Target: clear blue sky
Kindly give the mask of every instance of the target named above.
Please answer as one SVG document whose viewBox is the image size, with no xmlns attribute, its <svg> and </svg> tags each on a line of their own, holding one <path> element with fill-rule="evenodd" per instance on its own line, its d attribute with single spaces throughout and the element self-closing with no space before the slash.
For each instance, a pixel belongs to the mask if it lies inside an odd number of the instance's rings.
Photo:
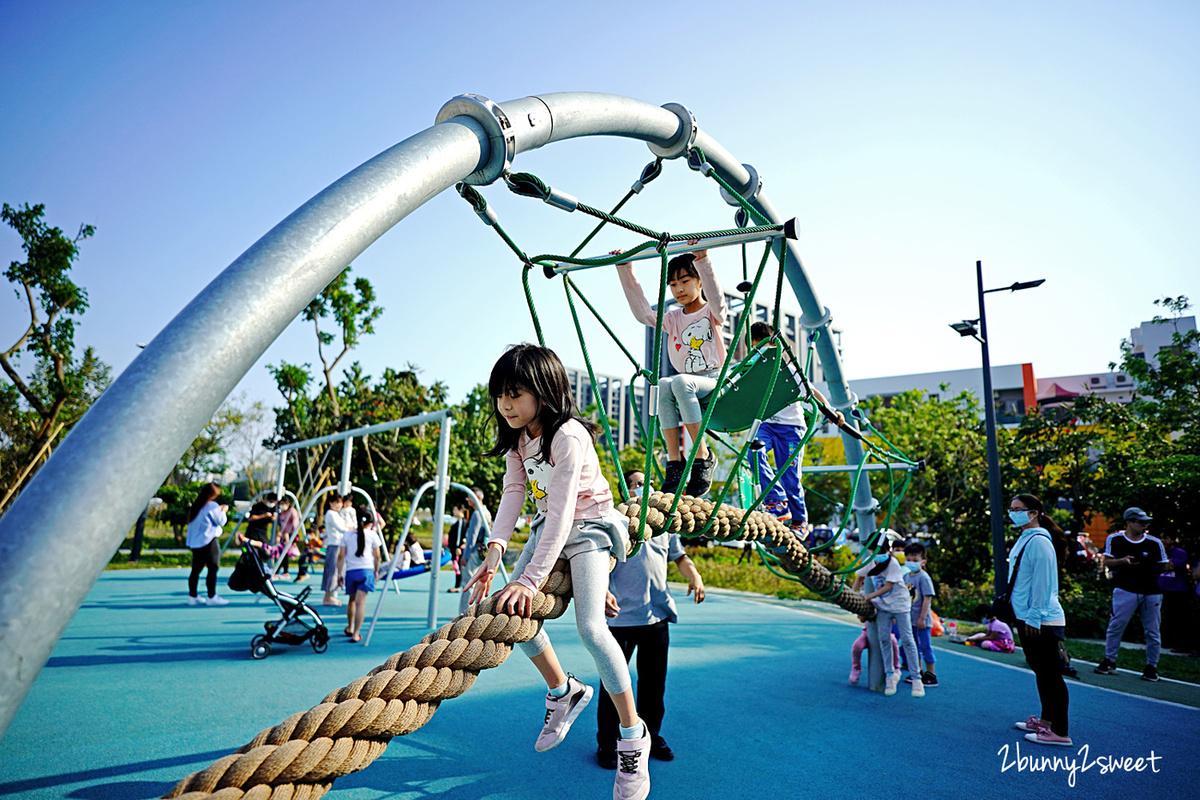
<svg viewBox="0 0 1200 800">
<path fill-rule="evenodd" d="M 120 372 L 191 298 L 253 242 L 317 192 L 376 153 L 431 125 L 441 104 L 463 91 L 503 100 L 556 91 L 602 91 L 690 106 L 702 126 L 737 157 L 758 167 L 775 207 L 801 221 L 801 255 L 842 336 L 848 378 L 977 367 L 979 348 L 949 331 L 947 323 L 975 315 L 974 262 L 982 259 L 988 286 L 1045 277 L 1041 289 L 989 299 L 993 363 L 1033 362 L 1040 377 L 1104 370 L 1131 327 L 1154 314 L 1153 299 L 1183 293 L 1200 302 L 1199 5 L 1192 2 L 853 3 L 770 2 L 741 7 L 722 2 L 576 4 L 572 3 L 30 2 L 0 1 L 0 201 L 46 203 L 49 222 L 73 233 L 82 221 L 97 225 L 97 236 L 84 245 L 75 276 L 92 300 L 77 337 Z M 355 272 L 372 279 L 387 310 L 378 331 L 356 353 L 370 374 L 415 362 L 427 381 L 444 380 L 455 403 L 485 375 L 504 344 L 534 338 L 520 291 L 518 263 L 454 194 L 441 196 L 404 221 L 355 262 Z M 619 199 L 651 154 L 638 142 L 562 143 L 518 159 L 517 165 L 600 207 Z M 667 230 L 728 227 L 731 212 L 699 178 L 677 164 L 628 210 L 633 218 Z M 590 226 L 551 208 L 490 189 L 503 221 L 530 251 L 568 250 Z M 278 403 L 265 363 L 316 361 L 311 329 L 297 321 L 241 384 L 250 396 Z M 549 341 L 569 363 L 581 364 L 560 289 L 535 283 Z M 583 282 L 629 343 L 642 341 L 610 274 L 591 272 Z M 0 294 L 0 347 L 15 339 L 24 311 L 17 297 Z M 596 335 L 598 367 L 623 375 L 630 371 Z M 733 251 L 717 255 L 722 278 L 733 285 L 740 267 Z M 2 262 L 21 257 L 15 233 L 0 230 Z M 613 235 L 596 247 L 629 246 L 634 240 Z"/>
</svg>

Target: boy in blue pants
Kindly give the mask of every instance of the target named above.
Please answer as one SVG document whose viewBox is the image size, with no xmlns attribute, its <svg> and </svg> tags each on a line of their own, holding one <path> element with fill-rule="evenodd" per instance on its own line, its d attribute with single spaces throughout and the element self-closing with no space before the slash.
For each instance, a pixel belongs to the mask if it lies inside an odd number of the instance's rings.
<svg viewBox="0 0 1200 800">
<path fill-rule="evenodd" d="M 764 445 L 757 455 L 760 488 L 769 485 L 776 475 L 767 459 L 768 452 L 773 454 L 776 466 L 782 464 L 799 447 L 807 431 L 803 402 L 798 401 L 780 410 L 772 417 L 759 425 L 756 439 Z M 799 527 L 807 521 L 807 511 L 801 479 L 801 466 L 804 454 L 801 450 L 765 499 L 761 509 L 783 521 L 790 521 L 793 527 Z M 752 345 L 756 346 L 774 333 L 772 326 L 764 322 L 756 322 L 751 325 L 750 334 Z M 829 405 L 824 396 L 814 388 L 812 393 L 822 405 Z M 839 425 L 844 424 L 844 415 L 837 411 Z"/>
<path fill-rule="evenodd" d="M 920 657 L 925 664 L 924 672 L 913 668 L 920 665 L 910 665 L 911 680 L 918 680 L 917 675 L 925 687 L 938 686 L 935 670 L 936 659 L 931 644 L 932 616 L 931 609 L 932 597 L 936 594 L 931 577 L 924 569 L 926 554 L 926 548 L 919 542 L 912 542 L 904 546 L 905 562 L 903 566 L 905 571 L 904 580 L 912 597 L 911 615 L 912 627 Z"/>
</svg>

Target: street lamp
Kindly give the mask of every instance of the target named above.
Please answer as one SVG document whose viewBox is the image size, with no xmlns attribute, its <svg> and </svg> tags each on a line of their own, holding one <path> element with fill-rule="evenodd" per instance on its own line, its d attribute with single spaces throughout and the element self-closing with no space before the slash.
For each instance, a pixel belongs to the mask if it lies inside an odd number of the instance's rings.
<svg viewBox="0 0 1200 800">
<path fill-rule="evenodd" d="M 979 318 L 949 324 L 962 337 L 970 336 L 981 343 L 983 372 L 983 402 L 985 414 L 990 516 L 991 522 L 995 591 L 997 595 L 1003 594 L 1007 587 L 1007 572 L 999 459 L 996 435 L 995 403 L 994 399 L 986 323 L 984 295 L 988 293 L 1007 291 L 1013 292 L 1040 286 L 1046 279 L 1022 282 L 1015 282 L 1011 285 L 987 290 L 983 290 L 982 262 L 976 261 Z"/>
</svg>

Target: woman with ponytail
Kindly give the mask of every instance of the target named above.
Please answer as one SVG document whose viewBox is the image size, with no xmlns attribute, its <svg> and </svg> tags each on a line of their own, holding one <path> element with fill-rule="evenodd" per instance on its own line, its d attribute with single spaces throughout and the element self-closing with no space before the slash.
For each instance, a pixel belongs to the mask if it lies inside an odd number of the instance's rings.
<svg viewBox="0 0 1200 800">
<path fill-rule="evenodd" d="M 1068 692 L 1063 676 L 1059 648 L 1065 637 L 1065 615 L 1058 598 L 1058 564 L 1055 545 L 1048 526 L 1062 532 L 1045 513 L 1042 501 L 1034 495 L 1018 494 L 1011 502 L 1008 514 L 1012 522 L 1021 533 L 1010 553 L 1008 583 L 1012 608 L 1017 621 L 1024 655 L 1036 678 L 1041 707 L 1039 716 L 1030 715 L 1027 721 L 1016 723 L 1015 727 L 1025 732 L 1028 741 L 1040 744 L 1071 747 L 1073 743 L 1068 734 Z"/>
</svg>

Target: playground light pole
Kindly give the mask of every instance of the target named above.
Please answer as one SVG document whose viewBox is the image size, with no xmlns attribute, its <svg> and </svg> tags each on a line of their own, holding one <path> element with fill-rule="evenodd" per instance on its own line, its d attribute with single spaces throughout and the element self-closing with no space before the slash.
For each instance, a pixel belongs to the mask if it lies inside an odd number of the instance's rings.
<svg viewBox="0 0 1200 800">
<path fill-rule="evenodd" d="M 983 402 L 985 414 L 990 517 L 992 538 L 994 576 L 994 590 L 997 595 L 1003 594 L 1007 587 L 1006 557 L 998 448 L 996 434 L 996 419 L 985 311 L 984 295 L 988 293 L 1007 291 L 1013 292 L 1040 286 L 1046 279 L 1014 283 L 1008 286 L 985 290 L 983 284 L 981 261 L 976 261 L 979 318 L 949 324 L 961 336 L 970 336 L 980 342 L 982 351 L 983 385 Z"/>
</svg>

